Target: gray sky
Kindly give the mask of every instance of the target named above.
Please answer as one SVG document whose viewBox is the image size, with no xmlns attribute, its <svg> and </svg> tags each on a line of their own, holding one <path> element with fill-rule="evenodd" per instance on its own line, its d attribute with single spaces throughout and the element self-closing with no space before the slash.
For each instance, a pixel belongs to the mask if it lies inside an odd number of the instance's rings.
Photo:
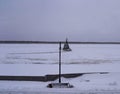
<svg viewBox="0 0 120 94">
<path fill-rule="evenodd" d="M 120 41 L 120 0 L 0 0 L 0 40 L 34 40 L 45 41 L 50 40 L 52 41 L 65 40 L 66 36 L 70 41 Z"/>
</svg>

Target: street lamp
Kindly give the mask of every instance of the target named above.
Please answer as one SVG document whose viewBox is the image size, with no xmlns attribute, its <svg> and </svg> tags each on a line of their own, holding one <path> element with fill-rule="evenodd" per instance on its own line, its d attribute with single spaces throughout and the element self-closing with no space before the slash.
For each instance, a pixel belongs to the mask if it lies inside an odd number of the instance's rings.
<svg viewBox="0 0 120 94">
<path fill-rule="evenodd" d="M 73 85 L 71 85 L 68 83 L 62 83 L 61 80 L 61 59 L 62 61 L 61 56 L 61 44 L 63 43 L 59 42 L 59 83 L 51 83 L 46 86 L 49 88 L 73 88 Z"/>
</svg>

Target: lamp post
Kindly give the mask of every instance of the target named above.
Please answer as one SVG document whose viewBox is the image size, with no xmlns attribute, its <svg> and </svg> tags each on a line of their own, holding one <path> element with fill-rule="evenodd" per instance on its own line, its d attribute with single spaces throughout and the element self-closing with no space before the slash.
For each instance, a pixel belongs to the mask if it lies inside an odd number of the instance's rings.
<svg viewBox="0 0 120 94">
<path fill-rule="evenodd" d="M 62 83 L 61 80 L 61 52 L 62 48 L 61 50 L 61 44 L 63 43 L 59 42 L 59 83 L 51 83 L 47 85 L 47 87 L 52 88 L 73 88 L 73 85 L 71 85 L 68 83 Z"/>
<path fill-rule="evenodd" d="M 59 83 L 61 83 L 61 42 L 59 42 Z"/>
</svg>

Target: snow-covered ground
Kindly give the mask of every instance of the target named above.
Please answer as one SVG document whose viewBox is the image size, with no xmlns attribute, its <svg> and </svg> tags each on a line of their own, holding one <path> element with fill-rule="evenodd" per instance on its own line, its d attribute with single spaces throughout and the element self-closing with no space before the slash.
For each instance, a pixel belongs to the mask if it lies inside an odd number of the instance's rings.
<svg viewBox="0 0 120 94">
<path fill-rule="evenodd" d="M 52 83 L 50 82 L 40 82 L 24 81 L 0 81 L 0 94 L 9 94 L 11 92 L 13 94 L 20 94 L 18 93 L 23 94 L 57 94 L 55 93 L 62 94 L 69 94 L 67 93 L 72 94 L 120 94 L 120 73 L 114 73 L 102 74 L 96 73 L 98 74 L 86 74 L 80 77 L 67 79 L 66 78 L 62 78 L 62 82 L 68 82 L 73 85 L 74 85 L 74 88 L 66 88 L 68 89 L 62 88 L 55 88 L 51 89 L 46 87 L 48 83 Z M 52 82 L 58 82 L 58 80 L 54 81 Z"/>
<path fill-rule="evenodd" d="M 6 75 L 21 76 L 43 76 L 49 74 L 56 74 L 60 73 L 58 71 L 58 65 L 56 64 L 52 65 L 42 64 L 43 65 L 39 64 L 0 64 L 0 75 Z M 111 64 L 93 64 L 87 65 L 89 64 L 82 65 L 84 64 L 66 65 L 62 65 L 62 72 L 63 74 L 70 73 L 68 74 L 73 73 L 80 73 L 95 72 L 120 72 L 120 64 L 117 63 L 113 64 L 109 63 Z"/>
<path fill-rule="evenodd" d="M 59 45 L 55 44 L 1 44 L 0 47 L 0 75 L 25 75 L 37 76 L 49 74 L 57 74 L 58 72 L 58 53 Z M 120 45 L 105 45 L 98 44 L 94 45 L 90 44 L 70 44 L 70 46 L 72 50 L 71 52 L 62 52 L 62 73 L 70 73 L 97 72 L 120 72 L 119 65 L 120 67 Z"/>
<path fill-rule="evenodd" d="M 108 44 L 110 45 L 103 44 L 105 45 L 99 44 L 95 45 L 89 44 L 90 45 L 85 44 L 85 45 L 81 44 L 75 45 L 77 44 L 71 44 L 70 46 L 72 50 L 71 52 L 62 52 L 62 73 L 72 73 L 103 72 L 110 72 L 107 74 L 98 74 L 100 73 L 94 74 L 86 74 L 80 77 L 68 79 L 62 77 L 62 81 L 71 83 L 75 87 L 72 89 L 50 89 L 46 88 L 47 84 L 52 82 L 42 82 L 22 81 L 0 81 L 0 94 L 9 94 L 10 92 L 13 94 L 44 94 L 46 91 L 46 94 L 55 94 L 59 92 L 60 93 L 64 94 L 68 93 L 75 94 L 120 94 L 120 64 L 120 45 L 113 45 Z M 0 75 L 15 75 L 24 76 L 22 75 L 29 76 L 39 76 L 49 74 L 57 74 L 58 72 L 58 53 L 59 45 L 55 44 L 0 44 Z"/>
<path fill-rule="evenodd" d="M 0 44 L 0 63 L 3 64 L 54 64 L 58 63 L 58 53 L 59 45 L 57 44 Z M 62 52 L 62 63 L 65 64 L 91 64 L 106 63 L 110 63 L 119 62 L 120 60 L 120 45 L 111 45 L 113 44 L 106 45 L 98 44 L 94 45 L 90 44 L 70 44 L 70 46 L 72 50 L 71 52 Z"/>
</svg>

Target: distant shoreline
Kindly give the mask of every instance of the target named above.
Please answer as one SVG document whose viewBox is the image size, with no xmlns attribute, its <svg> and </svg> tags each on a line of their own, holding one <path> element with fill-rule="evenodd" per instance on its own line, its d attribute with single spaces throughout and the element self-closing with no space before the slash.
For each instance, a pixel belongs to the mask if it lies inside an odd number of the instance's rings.
<svg viewBox="0 0 120 94">
<path fill-rule="evenodd" d="M 60 42 L 58 41 L 0 41 L 0 44 L 58 44 Z M 83 42 L 73 41 L 69 41 L 70 44 L 120 44 L 120 42 Z M 66 41 L 61 41 L 63 43 Z"/>
</svg>

